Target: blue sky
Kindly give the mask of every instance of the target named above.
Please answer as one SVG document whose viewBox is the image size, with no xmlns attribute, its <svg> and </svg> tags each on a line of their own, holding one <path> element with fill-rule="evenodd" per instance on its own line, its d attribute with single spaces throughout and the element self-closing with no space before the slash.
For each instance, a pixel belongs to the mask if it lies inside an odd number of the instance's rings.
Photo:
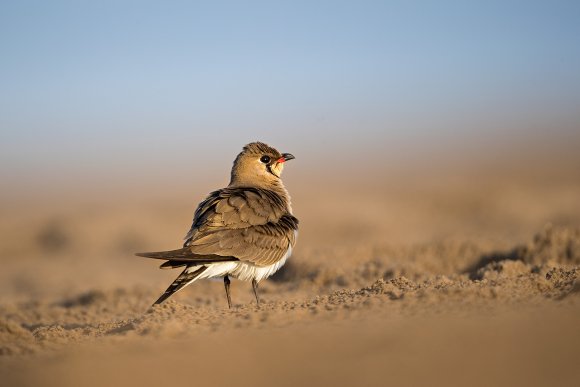
<svg viewBox="0 0 580 387">
<path fill-rule="evenodd" d="M 83 169 L 133 172 L 140 168 L 184 165 L 195 160 L 193 153 L 224 158 L 227 166 L 244 143 L 259 138 L 296 153 L 313 154 L 322 148 L 330 150 L 351 146 L 359 150 L 396 148 L 399 143 L 482 133 L 492 133 L 513 128 L 555 128 L 577 125 L 580 115 L 580 2 L 574 1 L 422 1 L 223 2 L 219 1 L 3 1 L 0 5 L 0 172 L 9 176 Z"/>
</svg>

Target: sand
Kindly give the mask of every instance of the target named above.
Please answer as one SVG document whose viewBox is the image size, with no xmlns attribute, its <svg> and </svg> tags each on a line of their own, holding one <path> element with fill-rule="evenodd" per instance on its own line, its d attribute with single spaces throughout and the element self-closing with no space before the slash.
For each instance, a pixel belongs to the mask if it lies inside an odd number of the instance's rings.
<svg viewBox="0 0 580 387">
<path fill-rule="evenodd" d="M 356 177 L 347 188 L 332 180 L 312 191 L 313 181 L 301 182 L 299 173 L 289 176 L 288 184 L 302 228 L 294 256 L 280 272 L 261 284 L 262 306 L 256 307 L 249 283 L 232 281 L 234 308 L 228 309 L 221 281 L 195 283 L 159 307 L 149 306 L 178 273 L 156 269 L 159 262 L 131 256 L 136 251 L 177 247 L 190 222 L 194 204 L 214 186 L 145 195 L 136 201 L 133 193 L 53 202 L 14 201 L 3 208 L 0 229 L 4 238 L 0 251 L 3 268 L 0 274 L 0 384 L 4 386 L 203 385 L 437 385 L 574 386 L 580 379 L 580 218 L 578 164 L 568 163 L 530 172 L 487 165 L 479 169 L 397 173 L 392 170 Z"/>
</svg>

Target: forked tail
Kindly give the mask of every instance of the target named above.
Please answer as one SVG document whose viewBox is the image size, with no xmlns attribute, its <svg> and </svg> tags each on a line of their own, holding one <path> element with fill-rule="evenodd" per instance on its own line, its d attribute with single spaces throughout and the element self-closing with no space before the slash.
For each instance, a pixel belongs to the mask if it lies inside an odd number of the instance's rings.
<svg viewBox="0 0 580 387">
<path fill-rule="evenodd" d="M 162 303 L 168 298 L 189 284 L 197 279 L 207 268 L 206 266 L 199 266 L 196 270 L 188 272 L 191 269 L 195 269 L 195 267 L 187 267 L 174 281 L 153 305 L 157 305 Z"/>
</svg>

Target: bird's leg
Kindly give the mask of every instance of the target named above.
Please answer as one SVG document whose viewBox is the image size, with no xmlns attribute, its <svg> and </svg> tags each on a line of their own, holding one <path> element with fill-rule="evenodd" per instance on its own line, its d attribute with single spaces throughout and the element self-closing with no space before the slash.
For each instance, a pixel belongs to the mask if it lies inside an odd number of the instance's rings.
<svg viewBox="0 0 580 387">
<path fill-rule="evenodd" d="M 252 283 L 253 289 L 256 300 L 256 302 L 258 307 L 260 306 L 260 302 L 258 294 L 258 282 L 254 279 L 253 278 Z"/>
<path fill-rule="evenodd" d="M 230 288 L 230 281 L 228 275 L 224 276 L 224 283 L 227 299 L 228 303 L 228 307 L 231 309 L 232 304 L 231 306 Z"/>
</svg>

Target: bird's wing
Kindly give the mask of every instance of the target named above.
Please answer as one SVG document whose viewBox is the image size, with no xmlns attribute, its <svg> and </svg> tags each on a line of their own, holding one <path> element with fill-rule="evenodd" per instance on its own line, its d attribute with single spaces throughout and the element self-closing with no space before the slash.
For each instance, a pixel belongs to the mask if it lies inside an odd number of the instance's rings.
<svg viewBox="0 0 580 387">
<path fill-rule="evenodd" d="M 295 232 L 298 227 L 298 220 L 288 212 L 286 201 L 273 191 L 254 188 L 227 188 L 213 193 L 201 203 L 196 212 L 191 230 L 186 237 L 185 247 L 189 247 L 192 254 L 203 256 L 208 255 L 229 256 L 261 266 L 266 266 L 274 263 L 281 259 L 295 243 Z"/>
<path fill-rule="evenodd" d="M 219 228 L 245 228 L 256 225 L 261 225 L 277 220 L 288 211 L 284 199 L 274 192 L 262 189 L 246 187 L 244 188 L 225 188 L 211 193 L 196 209 L 191 228 L 185 237 L 184 247 L 196 238 L 196 234 Z"/>
<path fill-rule="evenodd" d="M 189 247 L 194 254 L 216 254 L 233 256 L 242 261 L 254 263 L 258 266 L 267 266 L 275 263 L 284 257 L 295 243 L 298 220 L 290 214 L 282 216 L 277 222 L 270 222 L 263 225 L 250 226 L 245 228 L 229 229 L 223 229 L 207 232 L 190 242 Z"/>
</svg>

